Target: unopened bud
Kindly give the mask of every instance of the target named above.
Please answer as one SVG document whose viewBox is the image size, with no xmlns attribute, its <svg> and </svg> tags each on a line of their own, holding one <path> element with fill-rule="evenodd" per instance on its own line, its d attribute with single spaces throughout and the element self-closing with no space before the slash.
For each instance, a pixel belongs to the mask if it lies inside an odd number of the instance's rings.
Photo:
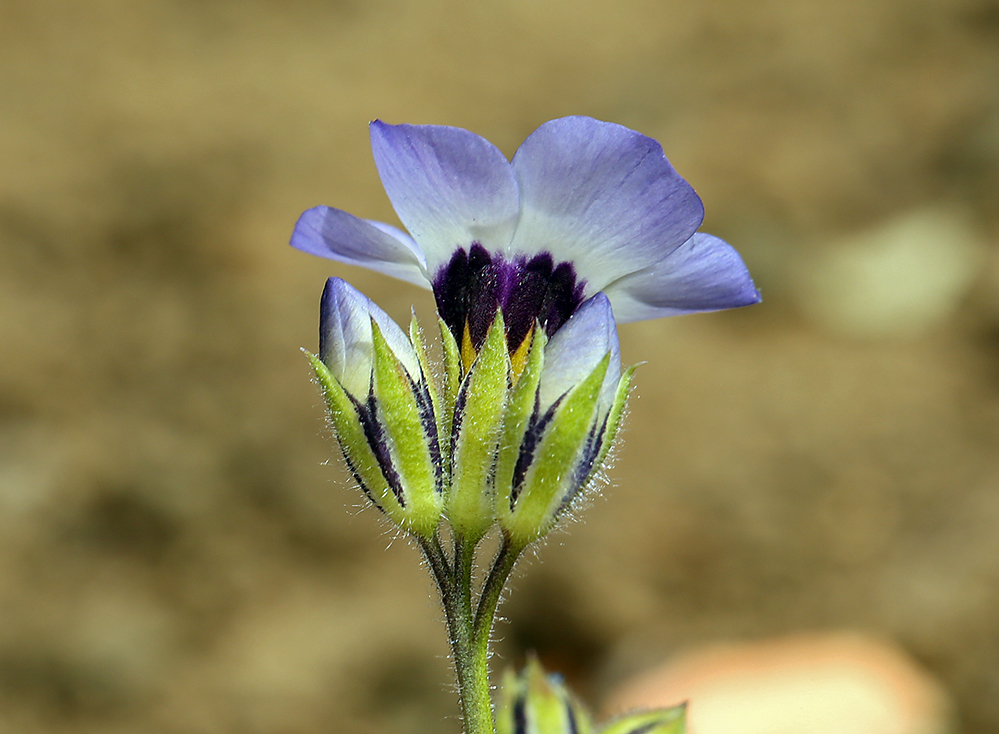
<svg viewBox="0 0 999 734">
<path fill-rule="evenodd" d="M 592 734 L 591 718 L 586 709 L 570 691 L 559 676 L 547 674 L 535 657 L 531 657 L 519 675 L 509 670 L 505 676 L 496 716 L 496 734 Z"/>
<path fill-rule="evenodd" d="M 604 294 L 598 294 L 582 305 L 546 345 L 541 335 L 536 336 L 507 411 L 504 429 L 504 444 L 498 465 L 498 513 L 500 524 L 515 547 L 522 547 L 546 534 L 564 511 L 595 476 L 614 439 L 627 396 L 632 372 L 621 376 L 620 353 L 612 310 Z"/>
<path fill-rule="evenodd" d="M 321 311 L 320 356 L 309 355 L 328 407 L 331 422 L 348 467 L 362 490 L 397 525 L 424 538 L 432 537 L 440 519 L 443 502 L 443 481 L 438 428 L 433 397 L 419 356 L 407 337 L 392 319 L 361 293 L 342 280 L 331 277 L 324 291 Z"/>
</svg>

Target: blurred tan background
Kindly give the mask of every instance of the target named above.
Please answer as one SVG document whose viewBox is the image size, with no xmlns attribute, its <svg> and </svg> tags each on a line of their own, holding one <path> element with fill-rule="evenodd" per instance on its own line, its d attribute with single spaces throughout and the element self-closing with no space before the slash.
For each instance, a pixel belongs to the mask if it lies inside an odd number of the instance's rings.
<svg viewBox="0 0 999 734">
<path fill-rule="evenodd" d="M 825 630 L 853 630 L 895 642 L 942 683 L 955 703 L 961 733 L 999 732 L 999 4 L 994 0 L 703 0 L 537 1 L 363 0 L 9 0 L 0 11 L 0 731 L 116 734 L 458 732 L 443 631 L 415 550 L 391 535 L 345 481 L 334 451 L 300 346 L 315 347 L 318 296 L 327 275 L 342 274 L 403 321 L 412 305 L 429 315 L 430 295 L 377 275 L 306 257 L 286 245 L 297 214 L 320 202 L 394 222 L 367 149 L 368 120 L 462 125 L 486 136 L 509 155 L 540 122 L 565 114 L 588 114 L 655 136 L 707 204 L 705 228 L 739 247 L 765 296 L 754 309 L 622 326 L 624 361 L 644 364 L 612 483 L 568 533 L 557 534 L 521 571 L 504 611 L 500 666 L 534 648 L 596 704 L 626 677 L 693 645 Z"/>
</svg>

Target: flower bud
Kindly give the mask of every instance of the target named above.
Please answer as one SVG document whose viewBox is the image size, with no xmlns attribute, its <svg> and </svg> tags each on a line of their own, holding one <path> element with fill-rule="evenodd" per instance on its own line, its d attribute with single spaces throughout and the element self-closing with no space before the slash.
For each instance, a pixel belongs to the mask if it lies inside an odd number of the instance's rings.
<svg viewBox="0 0 999 734">
<path fill-rule="evenodd" d="M 686 703 L 669 708 L 637 711 L 617 717 L 597 728 L 593 724 L 589 713 L 564 683 L 560 676 L 546 673 L 536 658 L 532 655 L 519 675 L 512 670 L 506 670 L 496 712 L 496 734 L 686 734 Z"/>
<path fill-rule="evenodd" d="M 320 356 L 309 355 L 327 404 L 330 418 L 347 465 L 364 493 L 396 524 L 421 537 L 432 538 L 440 518 L 443 501 L 443 485 L 438 428 L 433 398 L 419 355 L 398 325 L 371 301 L 340 278 L 330 278 L 324 291 L 321 308 Z"/>
<path fill-rule="evenodd" d="M 591 716 L 558 676 L 546 674 L 539 662 L 532 656 L 519 676 L 509 669 L 505 675 L 501 696 L 496 715 L 496 734 L 592 734 Z"/>
<path fill-rule="evenodd" d="M 537 328 L 531 350 L 510 401 L 504 424 L 504 440 L 497 466 L 498 520 L 514 545 L 520 548 L 547 533 L 567 506 L 593 478 L 614 439 L 627 396 L 632 372 L 621 373 L 619 346 L 610 302 L 600 293 L 583 304 L 546 344 Z"/>
</svg>

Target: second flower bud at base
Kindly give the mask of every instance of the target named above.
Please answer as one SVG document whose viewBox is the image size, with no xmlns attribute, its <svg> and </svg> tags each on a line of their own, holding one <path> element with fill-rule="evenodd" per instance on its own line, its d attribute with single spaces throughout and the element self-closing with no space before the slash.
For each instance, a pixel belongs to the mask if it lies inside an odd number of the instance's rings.
<svg viewBox="0 0 999 734">
<path fill-rule="evenodd" d="M 496 734 L 686 734 L 686 703 L 669 708 L 632 712 L 595 727 L 590 714 L 559 676 L 546 673 L 537 659 L 532 654 L 519 674 L 509 669 L 505 674 L 496 713 Z"/>
</svg>

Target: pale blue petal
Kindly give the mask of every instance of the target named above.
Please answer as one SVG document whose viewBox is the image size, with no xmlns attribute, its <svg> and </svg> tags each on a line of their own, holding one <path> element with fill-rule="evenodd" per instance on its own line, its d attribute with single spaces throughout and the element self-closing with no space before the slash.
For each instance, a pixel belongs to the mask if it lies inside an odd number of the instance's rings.
<svg viewBox="0 0 999 734">
<path fill-rule="evenodd" d="M 587 377 L 605 356 L 610 352 L 610 360 L 601 393 L 604 407 L 608 407 L 613 398 L 621 372 L 620 350 L 614 317 L 609 299 L 602 293 L 598 293 L 580 306 L 569 319 L 552 337 L 545 348 L 544 363 L 539 390 L 539 400 L 543 409 Z"/>
<path fill-rule="evenodd" d="M 378 325 L 387 343 L 396 357 L 400 362 L 414 381 L 419 381 L 421 376 L 419 360 L 407 334 L 403 330 L 390 316 L 373 302 L 369 300 L 369 312 L 371 317 Z"/>
<path fill-rule="evenodd" d="M 362 400 L 368 395 L 373 359 L 373 351 L 368 298 L 340 278 L 329 278 L 323 293 L 320 310 L 320 337 L 319 356 L 347 392 Z"/>
<path fill-rule="evenodd" d="M 341 210 L 320 205 L 304 212 L 296 224 L 291 240 L 292 246 L 307 253 L 374 270 L 425 287 L 429 287 L 423 253 L 413 240 L 396 228 L 383 223 L 364 220 Z"/>
<path fill-rule="evenodd" d="M 615 314 L 620 322 L 632 321 L 697 312 L 713 311 L 750 305 L 760 302 L 761 298 L 742 259 L 732 247 L 719 238 L 703 233 L 697 233 L 671 254 L 648 268 L 620 279 L 605 288 L 614 305 Z"/>
<path fill-rule="evenodd" d="M 610 282 L 655 263 L 685 242 L 696 230 L 703 218 L 703 207 L 697 195 L 669 164 L 658 142 L 625 127 L 585 117 L 566 117 L 545 123 L 526 139 L 512 160 L 521 194 L 521 218 L 508 253 L 550 252 L 555 260 L 573 262 L 578 277 L 587 280 L 586 294 L 592 295 Z"/>
<path fill-rule="evenodd" d="M 373 362 L 372 319 L 377 323 L 391 349 L 415 379 L 419 376 L 419 364 L 412 346 L 404 332 L 385 312 L 358 290 L 340 278 L 329 278 L 323 293 L 320 311 L 320 357 L 347 392 L 362 400 L 368 395 Z"/>
<path fill-rule="evenodd" d="M 478 242 L 491 251 L 503 251 L 510 242 L 519 214 L 519 196 L 516 181 L 509 163 L 497 148 L 480 136 L 460 128 L 429 125 L 391 125 L 375 120 L 370 127 L 372 149 L 376 165 L 385 189 L 398 216 L 425 254 L 425 264 L 431 280 L 439 267 L 447 263 L 455 250 Z"/>
</svg>

